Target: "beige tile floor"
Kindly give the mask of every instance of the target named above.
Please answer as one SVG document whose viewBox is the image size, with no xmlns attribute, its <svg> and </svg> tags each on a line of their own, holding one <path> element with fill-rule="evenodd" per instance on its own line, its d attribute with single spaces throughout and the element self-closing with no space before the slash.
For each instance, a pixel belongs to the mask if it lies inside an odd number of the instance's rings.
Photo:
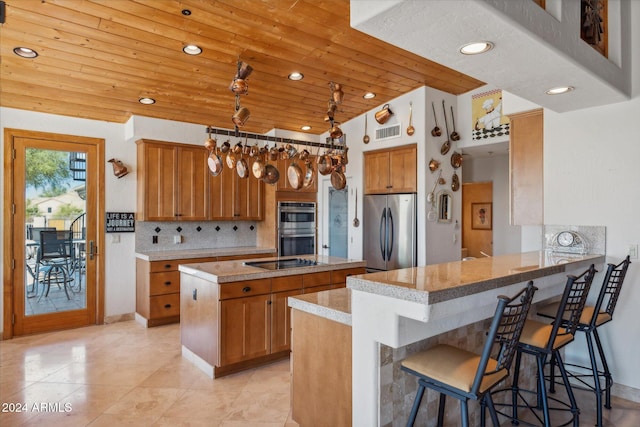
<svg viewBox="0 0 640 427">
<path fill-rule="evenodd" d="M 0 342 L 0 426 L 140 426 L 294 427 L 298 425 L 290 421 L 290 360 L 280 361 L 261 368 L 213 380 L 181 358 L 179 324 L 147 329 L 131 321 L 18 338 Z M 24 411 L 18 413 L 16 403 Z"/>
<path fill-rule="evenodd" d="M 0 426 L 93 426 L 150 426 L 293 427 L 298 425 L 290 420 L 290 366 L 287 360 L 237 374 L 212 380 L 181 357 L 179 324 L 147 329 L 130 321 L 25 337 L 0 342 Z M 640 427 L 640 404 L 613 397 L 613 410 L 604 410 L 605 427 Z M 592 394 L 578 391 L 576 395 L 581 409 L 580 426 L 595 425 L 594 399 Z"/>
</svg>

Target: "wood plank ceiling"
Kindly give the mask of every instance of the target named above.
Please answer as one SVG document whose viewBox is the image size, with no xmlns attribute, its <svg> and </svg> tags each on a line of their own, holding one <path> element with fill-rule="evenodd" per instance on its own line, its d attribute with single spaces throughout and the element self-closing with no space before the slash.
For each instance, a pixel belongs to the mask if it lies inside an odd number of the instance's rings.
<svg viewBox="0 0 640 427">
<path fill-rule="evenodd" d="M 248 94 L 241 97 L 241 104 L 252 112 L 242 131 L 264 133 L 274 128 L 297 131 L 305 124 L 312 126 L 310 133 L 321 134 L 330 128 L 325 121 L 330 81 L 342 84 L 345 96 L 336 113 L 336 120 L 344 122 L 407 92 L 425 85 L 454 94 L 460 94 L 481 86 L 482 82 L 356 31 L 349 26 L 349 0 L 6 0 L 6 22 L 0 26 L 0 106 L 121 123 L 136 115 L 230 128 L 236 100 L 229 87 L 240 59 L 253 67 Z M 13 53 L 14 47 L 27 47 L 39 52 L 35 59 L 21 58 Z M 196 44 L 204 50 L 199 56 L 187 56 L 182 50 L 184 44 Z M 286 78 L 293 70 L 305 74 L 302 81 L 292 82 Z M 153 106 L 138 103 L 139 97 L 152 97 L 157 101 Z M 366 100 L 361 96 L 368 91 L 378 94 L 374 100 Z"/>
</svg>

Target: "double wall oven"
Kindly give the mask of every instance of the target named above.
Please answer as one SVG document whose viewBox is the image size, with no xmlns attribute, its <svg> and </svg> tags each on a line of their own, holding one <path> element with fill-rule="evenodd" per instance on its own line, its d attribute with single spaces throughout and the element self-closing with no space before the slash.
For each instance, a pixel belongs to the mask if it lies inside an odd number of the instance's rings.
<svg viewBox="0 0 640 427">
<path fill-rule="evenodd" d="M 280 201 L 278 204 L 278 252 L 279 256 L 285 256 L 311 254 L 316 254 L 316 202 L 292 202 Z"/>
</svg>

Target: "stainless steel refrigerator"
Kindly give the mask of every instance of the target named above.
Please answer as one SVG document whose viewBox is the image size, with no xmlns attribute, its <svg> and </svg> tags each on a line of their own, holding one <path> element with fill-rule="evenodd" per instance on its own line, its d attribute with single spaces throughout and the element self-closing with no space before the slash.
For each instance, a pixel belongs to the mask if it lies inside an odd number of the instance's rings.
<svg viewBox="0 0 640 427">
<path fill-rule="evenodd" d="M 392 194 L 390 195 L 368 195 L 364 197 L 363 210 L 364 258 L 367 262 L 367 269 L 371 271 L 380 270 L 390 270 L 415 266 L 417 257 L 416 212 L 416 194 Z"/>
</svg>

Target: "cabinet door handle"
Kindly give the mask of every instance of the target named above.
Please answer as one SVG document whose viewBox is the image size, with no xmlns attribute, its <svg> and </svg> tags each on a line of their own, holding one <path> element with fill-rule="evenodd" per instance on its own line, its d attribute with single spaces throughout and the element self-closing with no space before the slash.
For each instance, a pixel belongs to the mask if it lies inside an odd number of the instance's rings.
<svg viewBox="0 0 640 427">
<path fill-rule="evenodd" d="M 171 281 L 168 281 L 164 282 L 164 285 L 169 286 L 171 285 Z"/>
<path fill-rule="evenodd" d="M 251 291 L 251 287 L 247 286 L 248 287 L 244 287 L 242 290 L 243 293 L 246 293 Z"/>
<path fill-rule="evenodd" d="M 164 308 L 167 308 L 165 309 L 171 308 L 171 304 L 166 304 L 165 303 Z"/>
</svg>

